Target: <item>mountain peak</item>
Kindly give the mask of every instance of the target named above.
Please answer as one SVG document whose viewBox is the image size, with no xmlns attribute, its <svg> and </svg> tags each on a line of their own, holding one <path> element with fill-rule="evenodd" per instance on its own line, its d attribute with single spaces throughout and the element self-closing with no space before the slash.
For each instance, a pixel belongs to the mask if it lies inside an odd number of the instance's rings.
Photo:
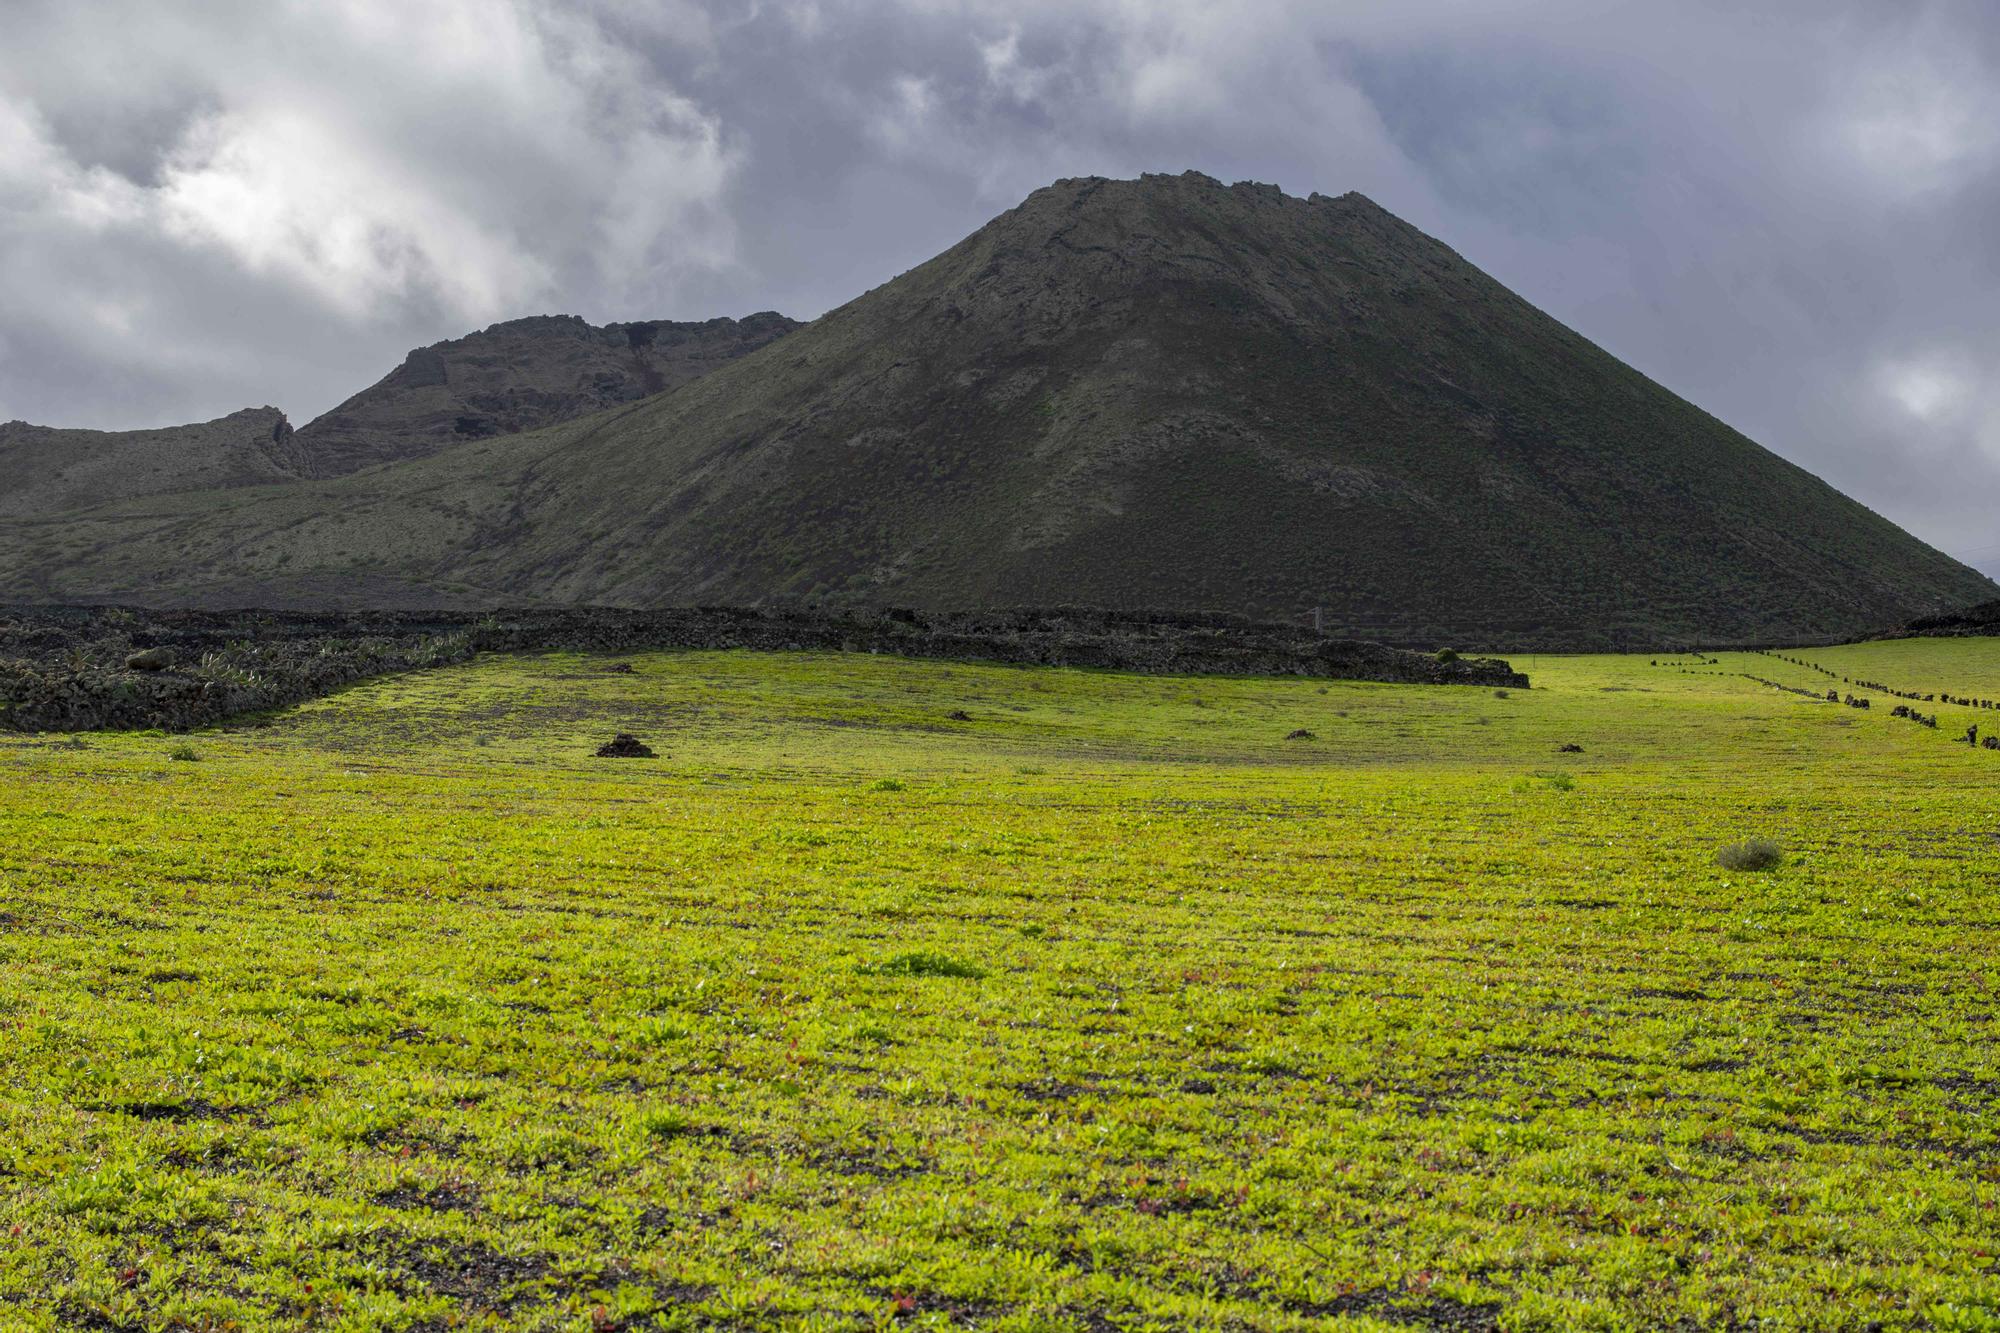
<svg viewBox="0 0 2000 1333">
<path fill-rule="evenodd" d="M 638 606 L 793 599 L 945 609 L 1065 604 L 1316 620 L 1337 635 L 1435 647 L 1596 648 L 1848 637 L 1993 597 L 2000 589 L 1610 357 L 1423 233 L 1358 194 L 1291 196 L 1272 186 L 1186 175 L 1056 181 L 941 254 L 806 326 L 762 319 L 604 326 L 541 316 L 421 350 L 382 383 L 297 433 L 342 471 L 392 461 L 315 487 L 275 488 L 217 511 L 194 500 L 84 529 L 100 544 L 87 551 L 34 547 L 44 529 L 18 530 L 0 557 L 14 584 L 91 593 L 313 602 L 393 586 L 404 603 L 505 600 Z M 709 371 L 620 412 L 461 449 L 450 446 L 640 397 L 646 377 Z"/>
</svg>

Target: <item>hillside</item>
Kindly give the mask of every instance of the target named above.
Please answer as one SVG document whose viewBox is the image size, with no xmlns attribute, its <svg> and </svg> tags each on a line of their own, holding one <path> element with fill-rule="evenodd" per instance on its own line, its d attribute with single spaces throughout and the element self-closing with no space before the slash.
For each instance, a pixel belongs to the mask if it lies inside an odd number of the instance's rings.
<svg viewBox="0 0 2000 1333">
<path fill-rule="evenodd" d="M 270 484 L 299 478 L 309 470 L 305 455 L 285 415 L 273 407 L 245 409 L 211 422 L 158 429 L 115 432 L 42 427 L 15 420 L 0 425 L 0 519 L 42 514 L 144 495 Z"/>
<path fill-rule="evenodd" d="M 13 599 L 135 599 L 158 605 L 678 604 L 795 598 L 937 607 L 1076 604 L 1223 611 L 1297 622 L 1320 606 L 1328 633 L 1406 643 L 1512 648 L 1786 640 L 1851 635 L 1995 596 L 1996 586 L 1663 389 L 1515 296 L 1445 247 L 1358 195 L 1302 198 L 1190 176 L 1067 181 L 1044 189 L 940 256 L 776 342 L 667 393 L 539 432 L 468 440 L 431 456 L 346 478 L 0 525 L 0 595 Z"/>
<path fill-rule="evenodd" d="M 499 323 L 480 332 L 415 350 L 387 377 L 302 427 L 297 435 L 310 452 L 317 476 L 334 476 L 379 463 L 426 456 L 465 440 L 532 430 L 672 388 L 793 330 L 798 323 L 772 311 L 740 319 L 719 318 L 701 322 L 650 321 L 593 326 L 576 316 L 540 316 Z"/>
</svg>

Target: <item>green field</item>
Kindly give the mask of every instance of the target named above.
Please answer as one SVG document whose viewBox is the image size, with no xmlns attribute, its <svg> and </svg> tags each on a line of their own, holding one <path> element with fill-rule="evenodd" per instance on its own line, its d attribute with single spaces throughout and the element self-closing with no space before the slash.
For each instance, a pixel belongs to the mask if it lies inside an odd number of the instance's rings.
<svg viewBox="0 0 2000 1333">
<path fill-rule="evenodd" d="M 1531 691 L 1125 676 L 830 656 L 699 654 L 506 659 L 373 683 L 257 723 L 199 735 L 0 738 L 0 1327 L 11 1329 L 1306 1328 L 1449 1329 L 2000 1329 L 2000 1045 L 2000 755 L 1951 742 L 1977 714 L 1939 706 L 1940 730 L 1781 692 L 1735 673 L 1824 688 L 1825 676 L 1772 659 L 1519 658 Z M 1802 649 L 1800 656 L 1894 686 L 2000 698 L 2000 640 Z M 1765 874 L 1718 869 L 1717 848 L 1756 835 L 1778 840 L 1787 860 Z M 645 737 L 657 760 L 594 759 L 614 730 Z"/>
</svg>

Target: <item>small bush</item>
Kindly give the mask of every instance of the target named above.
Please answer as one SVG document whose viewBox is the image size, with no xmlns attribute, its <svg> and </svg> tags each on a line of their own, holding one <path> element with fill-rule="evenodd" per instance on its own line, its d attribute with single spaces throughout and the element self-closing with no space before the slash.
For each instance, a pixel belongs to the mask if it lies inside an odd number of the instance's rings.
<svg viewBox="0 0 2000 1333">
<path fill-rule="evenodd" d="M 1459 656 L 1456 651 L 1450 648 L 1444 648 L 1437 651 L 1434 660 L 1441 664 L 1449 664 L 1459 660 Z"/>
<path fill-rule="evenodd" d="M 1777 867 L 1784 859 L 1782 851 L 1778 844 L 1768 839 L 1756 838 L 1723 847 L 1716 854 L 1716 863 L 1724 869 L 1742 872 L 1765 871 Z"/>
<path fill-rule="evenodd" d="M 172 748 L 169 752 L 168 756 L 170 760 L 184 762 L 193 762 L 198 761 L 199 755 L 191 745 L 183 743 Z"/>
<path fill-rule="evenodd" d="M 978 979 L 987 975 L 985 969 L 934 951 L 916 951 L 900 954 L 877 965 L 861 969 L 864 974 L 882 976 L 939 977 Z"/>
<path fill-rule="evenodd" d="M 871 784 L 869 790 L 877 792 L 897 792 L 905 790 L 906 786 L 902 781 L 892 778 L 883 778 Z"/>
</svg>

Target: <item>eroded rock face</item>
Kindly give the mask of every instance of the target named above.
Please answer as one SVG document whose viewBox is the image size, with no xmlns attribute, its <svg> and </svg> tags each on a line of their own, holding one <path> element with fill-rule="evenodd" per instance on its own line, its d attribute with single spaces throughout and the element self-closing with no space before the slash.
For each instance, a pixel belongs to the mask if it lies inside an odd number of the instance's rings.
<svg viewBox="0 0 2000 1333">
<path fill-rule="evenodd" d="M 650 321 L 593 326 L 576 316 L 538 316 L 496 324 L 481 332 L 414 350 L 390 375 L 300 429 L 299 438 L 318 477 L 336 476 L 378 463 L 421 458 L 460 442 L 533 430 L 673 388 L 760 347 L 797 327 L 797 322 L 771 311 L 740 319 L 722 318 L 699 322 Z"/>
</svg>

